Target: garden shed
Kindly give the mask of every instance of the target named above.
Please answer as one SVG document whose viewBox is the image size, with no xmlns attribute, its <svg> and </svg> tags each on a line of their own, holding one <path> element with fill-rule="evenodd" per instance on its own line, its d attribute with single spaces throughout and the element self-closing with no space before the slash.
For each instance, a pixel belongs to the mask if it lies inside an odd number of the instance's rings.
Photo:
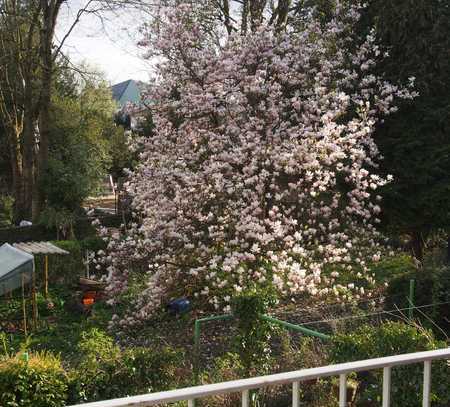
<svg viewBox="0 0 450 407">
<path fill-rule="evenodd" d="M 34 268 L 34 256 L 8 244 L 5 244 L 0 247 L 0 295 L 4 295 L 22 286 L 22 284 L 26 284 L 31 282 Z"/>
<path fill-rule="evenodd" d="M 34 326 L 36 329 L 38 316 L 36 296 L 36 276 L 34 255 L 44 255 L 44 295 L 47 299 L 48 291 L 48 255 L 65 255 L 70 253 L 63 250 L 49 242 L 27 242 L 25 243 L 5 244 L 0 247 L 0 297 L 9 294 L 9 298 L 12 299 L 12 292 L 21 287 L 22 291 L 23 324 L 25 335 L 27 335 L 27 320 L 26 305 L 25 286 L 30 287 L 33 319 Z"/>
</svg>

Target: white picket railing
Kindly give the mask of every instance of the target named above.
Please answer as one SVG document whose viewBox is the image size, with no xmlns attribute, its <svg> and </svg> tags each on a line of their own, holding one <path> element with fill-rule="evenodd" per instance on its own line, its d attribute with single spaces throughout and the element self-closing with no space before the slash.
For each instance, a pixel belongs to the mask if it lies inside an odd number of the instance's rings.
<svg viewBox="0 0 450 407">
<path fill-rule="evenodd" d="M 175 390 L 130 397 L 83 404 L 71 407 L 143 407 L 182 401 L 188 401 L 188 407 L 193 407 L 195 400 L 209 396 L 220 395 L 239 392 L 242 394 L 242 407 L 249 407 L 249 390 L 275 385 L 291 384 L 293 393 L 292 402 L 293 407 L 300 407 L 299 391 L 301 382 L 324 377 L 339 376 L 340 387 L 339 392 L 339 407 L 347 407 L 347 374 L 354 372 L 365 371 L 377 369 L 383 369 L 382 407 L 390 407 L 391 377 L 391 367 L 419 363 L 424 363 L 422 405 L 424 407 L 430 407 L 431 369 L 432 360 L 450 359 L 450 348 L 443 349 L 365 360 L 277 374 L 214 384 L 198 386 Z"/>
</svg>

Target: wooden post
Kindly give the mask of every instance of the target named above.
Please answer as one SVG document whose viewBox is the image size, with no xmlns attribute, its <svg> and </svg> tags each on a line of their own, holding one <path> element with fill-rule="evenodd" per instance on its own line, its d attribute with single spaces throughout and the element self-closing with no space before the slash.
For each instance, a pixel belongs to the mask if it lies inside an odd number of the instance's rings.
<svg viewBox="0 0 450 407">
<path fill-rule="evenodd" d="M 45 255 L 44 262 L 44 295 L 47 300 L 48 297 L 48 255 Z"/>
<path fill-rule="evenodd" d="M 26 338 L 28 333 L 27 330 L 27 323 L 26 306 L 24 282 L 24 275 L 22 272 L 22 302 L 23 320 L 23 324 L 24 334 Z"/>
<path fill-rule="evenodd" d="M 37 307 L 36 286 L 36 279 L 35 266 L 33 262 L 32 284 L 32 304 L 33 322 L 33 326 L 34 330 L 37 330 L 37 323 L 38 313 Z"/>
</svg>

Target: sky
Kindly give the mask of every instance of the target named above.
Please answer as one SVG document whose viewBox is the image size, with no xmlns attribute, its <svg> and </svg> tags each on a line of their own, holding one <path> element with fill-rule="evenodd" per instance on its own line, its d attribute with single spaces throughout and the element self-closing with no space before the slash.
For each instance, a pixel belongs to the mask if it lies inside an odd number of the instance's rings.
<svg viewBox="0 0 450 407">
<path fill-rule="evenodd" d="M 130 79 L 148 81 L 151 70 L 150 63 L 141 57 L 142 51 L 135 45 L 139 39 L 137 32 L 140 25 L 144 22 L 146 17 L 140 13 L 127 10 L 118 15 L 110 13 L 105 15 L 103 21 L 93 15 L 83 15 L 81 19 L 65 42 L 63 49 L 64 54 L 75 64 L 85 63 L 103 72 L 108 80 L 113 84 Z M 71 0 L 69 8 L 63 8 L 60 13 L 56 33 L 57 42 L 62 39 L 74 20 L 75 14 L 82 0 Z"/>
</svg>

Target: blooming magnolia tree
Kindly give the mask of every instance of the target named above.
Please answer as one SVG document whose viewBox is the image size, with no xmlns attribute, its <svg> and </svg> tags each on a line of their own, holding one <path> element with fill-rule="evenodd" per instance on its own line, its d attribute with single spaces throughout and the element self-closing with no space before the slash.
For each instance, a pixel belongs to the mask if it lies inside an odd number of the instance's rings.
<svg viewBox="0 0 450 407">
<path fill-rule="evenodd" d="M 136 313 L 122 324 L 146 318 L 171 296 L 182 295 L 197 299 L 199 303 L 221 311 L 229 311 L 231 297 L 254 286 L 273 287 L 283 296 L 296 294 L 349 296 L 362 294 L 362 281 L 374 282 L 368 265 L 382 256 L 381 238 L 374 228 L 380 211 L 376 189 L 388 182 L 373 173 L 379 153 L 372 135 L 379 118 L 394 111 L 394 98 L 412 98 L 414 93 L 388 83 L 370 72 L 382 55 L 371 34 L 357 45 L 350 33 L 359 16 L 357 9 L 337 8 L 335 17 L 327 24 L 317 21 L 312 13 L 281 31 L 262 26 L 246 36 L 231 35 L 225 40 L 217 27 L 207 21 L 200 8 L 190 5 L 168 10 L 149 33 L 148 47 L 158 58 L 158 80 L 152 90 L 155 136 L 144 141 L 139 167 L 129 176 L 128 191 L 132 196 L 135 222 L 125 234 L 110 240 L 108 253 L 100 259 L 108 268 L 110 276 L 109 291 L 113 299 L 126 290 L 130 281 L 139 274 L 146 286 L 136 301 Z M 344 271 L 347 284 L 340 284 L 339 277 Z"/>
</svg>

